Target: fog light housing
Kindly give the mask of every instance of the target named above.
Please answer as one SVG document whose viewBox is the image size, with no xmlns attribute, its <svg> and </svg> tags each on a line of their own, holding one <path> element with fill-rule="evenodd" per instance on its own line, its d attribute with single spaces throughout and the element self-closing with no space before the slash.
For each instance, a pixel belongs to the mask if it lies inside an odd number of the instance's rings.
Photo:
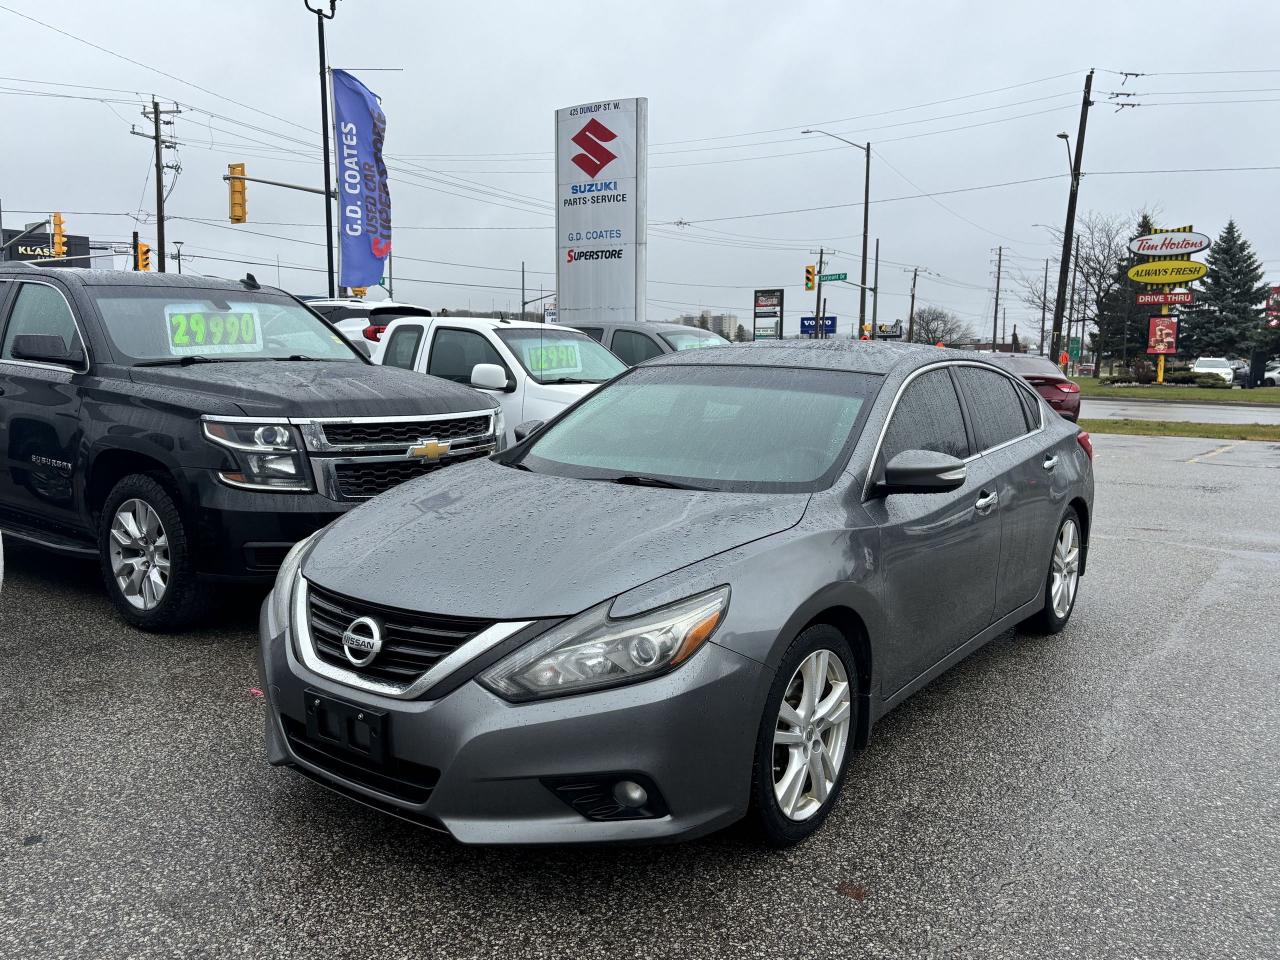
<svg viewBox="0 0 1280 960">
<path fill-rule="evenodd" d="M 610 821 L 652 819 L 667 816 L 669 812 L 664 799 L 652 779 L 642 774 L 631 772 L 588 774 L 580 776 L 542 778 L 541 782 L 556 796 L 586 819 L 594 821 Z"/>
</svg>

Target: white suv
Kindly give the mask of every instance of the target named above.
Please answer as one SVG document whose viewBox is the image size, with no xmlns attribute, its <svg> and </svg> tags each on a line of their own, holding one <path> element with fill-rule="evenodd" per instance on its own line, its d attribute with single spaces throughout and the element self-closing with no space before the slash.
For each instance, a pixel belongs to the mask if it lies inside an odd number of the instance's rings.
<svg viewBox="0 0 1280 960">
<path fill-rule="evenodd" d="M 371 302 L 356 298 L 344 299 L 309 299 L 304 301 L 309 308 L 318 313 L 347 340 L 354 342 L 364 342 L 372 349 L 389 323 L 401 317 L 431 317 L 431 311 L 419 306 L 388 301 Z"/>
<path fill-rule="evenodd" d="M 1234 378 L 1232 366 L 1227 359 L 1214 357 L 1202 357 L 1195 360 L 1191 368 L 1191 373 L 1206 375 L 1217 375 L 1224 379 L 1228 384 L 1232 384 Z"/>
<path fill-rule="evenodd" d="M 516 441 L 515 427 L 531 421 L 548 421 L 601 384 L 628 369 L 624 363 L 590 336 L 565 326 L 490 318 L 440 316 L 432 318 L 404 317 L 390 323 L 373 352 L 374 363 L 399 367 L 469 385 L 492 395 L 502 406 L 508 443 Z"/>
</svg>

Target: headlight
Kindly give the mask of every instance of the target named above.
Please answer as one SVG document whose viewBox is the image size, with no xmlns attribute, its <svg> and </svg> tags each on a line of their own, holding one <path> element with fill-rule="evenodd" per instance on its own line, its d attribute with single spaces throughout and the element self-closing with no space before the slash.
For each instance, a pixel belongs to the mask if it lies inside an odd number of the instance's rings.
<svg viewBox="0 0 1280 960">
<path fill-rule="evenodd" d="M 493 417 L 493 431 L 495 438 L 497 452 L 506 449 L 505 419 L 502 408 L 498 407 L 494 412 Z"/>
<path fill-rule="evenodd" d="M 276 491 L 310 491 L 311 485 L 306 468 L 306 459 L 296 428 L 287 424 L 246 422 L 204 418 L 203 431 L 206 438 L 230 451 L 240 469 L 232 471 L 219 471 L 218 476 L 224 482 L 236 487 Z"/>
<path fill-rule="evenodd" d="M 662 608 L 622 620 L 609 620 L 607 602 L 554 627 L 546 635 L 517 650 L 480 675 L 479 680 L 487 688 L 506 699 L 517 702 L 553 697 L 647 679 L 674 668 L 694 654 L 710 638 L 722 620 L 731 594 L 727 585 Z"/>
<path fill-rule="evenodd" d="M 293 546 L 286 555 L 279 569 L 270 597 L 269 621 L 279 630 L 291 623 L 293 591 L 299 579 L 302 560 L 311 545 L 320 532 L 318 531 Z"/>
</svg>

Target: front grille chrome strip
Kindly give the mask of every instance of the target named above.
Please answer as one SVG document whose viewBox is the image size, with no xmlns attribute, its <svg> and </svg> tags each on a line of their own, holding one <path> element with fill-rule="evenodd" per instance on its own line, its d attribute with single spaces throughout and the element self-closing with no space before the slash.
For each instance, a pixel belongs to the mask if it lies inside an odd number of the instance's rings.
<svg viewBox="0 0 1280 960">
<path fill-rule="evenodd" d="M 309 583 L 299 576 L 294 592 L 291 632 L 295 641 L 295 654 L 310 671 L 335 682 L 386 697 L 403 700 L 427 698 L 431 690 L 474 659 L 533 623 L 535 621 L 517 621 L 499 622 L 484 630 L 435 663 L 428 671 L 409 684 L 403 685 L 381 682 L 328 663 L 316 654 L 309 624 Z"/>
<path fill-rule="evenodd" d="M 408 424 L 420 424 L 423 430 L 422 438 L 430 438 L 430 428 L 434 425 L 462 419 L 488 418 L 492 430 L 492 419 L 496 412 L 493 408 L 452 414 L 432 416 L 413 415 L 407 416 L 372 417 L 290 418 L 288 422 L 298 427 L 301 431 L 306 449 L 312 452 L 343 452 L 405 450 L 410 444 L 403 442 L 347 444 L 334 444 L 329 442 L 324 431 L 324 424 L 360 425 L 373 427 L 383 423 L 389 426 L 402 426 Z"/>
</svg>

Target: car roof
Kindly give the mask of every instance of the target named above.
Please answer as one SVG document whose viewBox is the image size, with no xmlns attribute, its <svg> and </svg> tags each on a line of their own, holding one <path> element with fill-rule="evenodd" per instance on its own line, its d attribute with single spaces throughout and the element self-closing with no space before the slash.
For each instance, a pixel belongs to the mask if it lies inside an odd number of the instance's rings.
<svg viewBox="0 0 1280 960">
<path fill-rule="evenodd" d="M 668 365 L 716 365 L 761 366 L 826 369 L 885 375 L 899 369 L 907 370 L 942 361 L 969 361 L 993 366 L 984 355 L 976 352 L 937 347 L 921 344 L 843 339 L 813 340 L 766 340 L 664 354 L 645 362 L 644 367 Z"/>
<path fill-rule="evenodd" d="M 235 280 L 191 274 L 162 273 L 149 271 L 129 271 L 66 267 L 15 267 L 20 262 L 0 262 L 0 275 L 12 273 L 12 279 L 48 278 L 85 286 L 110 287 L 140 286 L 200 289 L 219 289 L 243 292 L 247 289 L 241 280 Z M 259 282 L 259 290 L 276 293 L 285 293 L 282 289 Z"/>
<path fill-rule="evenodd" d="M 710 333 L 717 336 L 721 335 L 699 327 L 661 321 L 603 321 L 599 323 L 583 322 L 563 325 L 578 329 L 585 327 L 611 327 L 617 329 L 627 329 L 665 333 L 683 332 Z"/>
</svg>

